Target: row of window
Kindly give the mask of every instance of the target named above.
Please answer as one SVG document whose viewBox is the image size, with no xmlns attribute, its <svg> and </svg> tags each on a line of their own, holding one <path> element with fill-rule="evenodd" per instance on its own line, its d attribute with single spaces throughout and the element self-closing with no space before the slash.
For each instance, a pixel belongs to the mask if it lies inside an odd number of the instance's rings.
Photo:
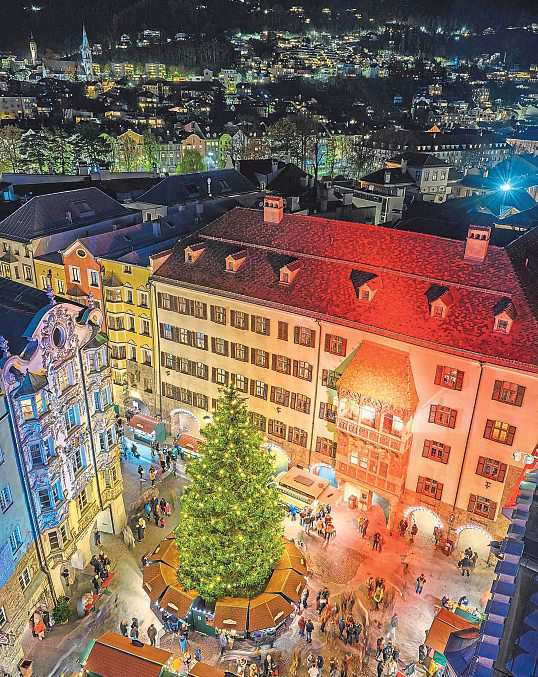
<svg viewBox="0 0 538 677">
<path fill-rule="evenodd" d="M 119 360 L 124 360 L 128 359 L 133 362 L 138 362 L 138 348 L 134 345 L 125 345 L 111 344 L 110 349 L 110 355 L 112 359 Z M 141 363 L 146 366 L 152 366 L 153 362 L 151 349 L 141 348 Z"/>
<path fill-rule="evenodd" d="M 10 265 L 6 263 L 1 263 L 0 270 L 1 276 L 12 280 L 12 270 Z M 27 282 L 33 282 L 32 268 L 27 265 L 23 265 L 23 279 Z M 18 265 L 14 265 L 13 269 L 15 280 L 21 279 L 20 273 Z"/>
<path fill-rule="evenodd" d="M 194 392 L 182 387 L 162 381 L 161 388 L 162 395 L 169 398 L 207 411 L 209 408 L 209 401 L 207 396 L 203 394 Z"/>
<path fill-rule="evenodd" d="M 308 433 L 300 428 L 292 426 L 288 426 L 281 421 L 274 419 L 268 419 L 264 416 L 256 412 L 249 412 L 249 417 L 252 424 L 257 430 L 263 433 L 267 433 L 289 442 L 305 448 L 308 446 Z"/>
<path fill-rule="evenodd" d="M 121 289 L 107 289 L 105 292 L 105 300 L 110 303 L 125 303 L 130 305 L 134 305 L 134 290 L 128 287 L 124 287 Z M 145 291 L 137 290 L 137 306 L 144 308 L 149 308 L 149 293 Z"/>
<path fill-rule="evenodd" d="M 497 503 L 487 498 L 473 494 L 470 494 L 467 510 L 468 512 L 493 520 L 495 517 L 497 509 Z M 419 476 L 417 482 L 416 493 L 432 498 L 441 501 L 444 487 L 443 483 L 428 477 Z"/>
<path fill-rule="evenodd" d="M 119 331 L 126 330 L 133 333 L 137 332 L 136 325 L 135 316 L 127 314 L 117 316 L 115 315 L 108 315 L 108 325 L 110 330 Z M 139 318 L 139 326 L 138 333 L 149 338 L 151 335 L 151 319 Z"/>
<path fill-rule="evenodd" d="M 522 406 L 525 391 L 525 387 L 508 381 L 495 380 L 492 395 L 493 400 L 517 406 Z M 454 368 L 446 366 L 438 365 L 435 372 L 434 384 L 447 388 L 461 391 L 463 386 L 464 372 Z"/>
</svg>

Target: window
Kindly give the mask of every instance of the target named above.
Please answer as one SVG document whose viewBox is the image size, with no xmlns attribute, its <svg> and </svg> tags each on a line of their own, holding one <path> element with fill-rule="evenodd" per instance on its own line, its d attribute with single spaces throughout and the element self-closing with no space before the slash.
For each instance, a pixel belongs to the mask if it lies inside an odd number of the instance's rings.
<svg viewBox="0 0 538 677">
<path fill-rule="evenodd" d="M 307 362 L 294 360 L 293 363 L 293 375 L 297 377 L 308 381 L 312 381 L 312 372 L 313 368 L 312 365 Z"/>
<path fill-rule="evenodd" d="M 39 501 L 42 511 L 51 510 L 53 506 L 52 507 L 52 503 L 51 496 L 48 489 L 45 488 L 38 490 L 38 497 Z"/>
<path fill-rule="evenodd" d="M 496 380 L 494 384 L 492 399 L 501 402 L 517 406 L 522 406 L 523 399 L 525 392 L 525 387 L 506 381 Z"/>
<path fill-rule="evenodd" d="M 127 274 L 131 274 L 132 273 L 132 269 L 130 265 L 124 265 L 123 268 L 123 273 Z"/>
<path fill-rule="evenodd" d="M 370 427 L 376 427 L 376 411 L 373 407 L 365 405 L 360 408 L 360 418 L 361 424 L 366 425 Z"/>
<path fill-rule="evenodd" d="M 249 326 L 249 315 L 246 313 L 241 311 L 237 311 L 231 310 L 231 326 L 238 329 L 244 330 L 248 330 Z"/>
<path fill-rule="evenodd" d="M 263 399 L 267 399 L 267 395 L 268 387 L 264 382 L 257 380 L 251 379 L 250 384 L 250 394 Z"/>
<path fill-rule="evenodd" d="M 103 410 L 103 406 L 101 397 L 101 393 L 99 391 L 95 391 L 93 394 L 94 398 L 94 405 L 95 411 L 99 412 Z"/>
<path fill-rule="evenodd" d="M 288 340 L 288 323 L 283 321 L 279 321 L 278 324 L 278 339 L 286 341 Z"/>
<path fill-rule="evenodd" d="M 246 345 L 235 343 L 231 343 L 231 349 L 232 347 L 231 354 L 232 358 L 245 362 L 248 362 L 249 349 Z"/>
<path fill-rule="evenodd" d="M 71 281 L 76 283 L 80 283 L 81 281 L 80 274 L 80 270 L 78 267 L 70 266 L 70 271 Z"/>
<path fill-rule="evenodd" d="M 468 512 L 493 520 L 495 517 L 497 509 L 497 503 L 487 498 L 473 494 L 470 494 L 468 506 Z"/>
<path fill-rule="evenodd" d="M 268 368 L 269 366 L 269 353 L 263 350 L 259 349 L 252 349 L 251 354 L 251 360 L 252 364 L 254 364 L 259 367 Z"/>
<path fill-rule="evenodd" d="M 281 439 L 285 440 L 286 436 L 287 426 L 282 422 L 278 420 L 273 419 L 269 419 L 268 424 L 268 433 L 273 435 Z"/>
<path fill-rule="evenodd" d="M 143 348 L 142 351 L 142 364 L 146 366 L 152 366 L 152 354 L 151 350 Z"/>
<path fill-rule="evenodd" d="M 147 319 L 141 319 L 140 324 L 141 329 L 140 333 L 144 336 L 150 337 L 150 321 Z"/>
<path fill-rule="evenodd" d="M 416 492 L 418 494 L 428 496 L 437 500 L 441 500 L 443 489 L 443 484 L 437 481 L 427 477 L 419 476 L 418 478 Z"/>
<path fill-rule="evenodd" d="M 304 346 L 309 347 L 315 347 L 315 331 L 304 327 L 294 327 L 294 343 Z"/>
<path fill-rule="evenodd" d="M 484 438 L 504 444 L 508 445 L 512 445 L 516 431 L 516 427 L 512 426 L 505 422 L 495 420 L 487 419 L 484 434 Z"/>
<path fill-rule="evenodd" d="M 287 374 L 291 374 L 291 368 L 292 364 L 291 359 L 285 356 L 273 354 L 272 359 L 272 369 L 278 372 Z"/>
<path fill-rule="evenodd" d="M 448 407 L 437 405 L 430 405 L 429 422 L 446 427 L 455 428 L 457 415 L 457 411 Z"/>
<path fill-rule="evenodd" d="M 10 534 L 9 539 L 11 551 L 13 555 L 16 553 L 23 544 L 22 532 L 19 525 L 17 525 L 14 530 Z"/>
<path fill-rule="evenodd" d="M 212 381 L 220 385 L 227 385 L 229 380 L 229 376 L 228 372 L 224 369 L 220 368 L 212 368 Z"/>
<path fill-rule="evenodd" d="M 4 463 L 5 461 L 5 454 L 2 448 L 0 446 L 0 465 Z"/>
<path fill-rule="evenodd" d="M 194 301 L 194 316 L 198 319 L 207 319 L 207 306 L 204 302 L 198 301 Z"/>
<path fill-rule="evenodd" d="M 511 323 L 509 320 L 496 318 L 498 319 L 495 320 L 494 331 L 495 331 L 499 333 L 508 334 L 510 331 L 510 327 Z"/>
<path fill-rule="evenodd" d="M 129 349 L 129 360 L 133 362 L 137 362 L 137 350 L 136 346 L 130 344 Z"/>
<path fill-rule="evenodd" d="M 52 551 L 61 549 L 60 548 L 60 540 L 59 535 L 57 531 L 52 531 L 48 533 L 48 539 L 51 552 Z"/>
<path fill-rule="evenodd" d="M 293 393 L 291 397 L 291 408 L 306 414 L 309 414 L 310 412 L 311 399 L 307 396 L 297 393 L 298 394 Z"/>
<path fill-rule="evenodd" d="M 398 417 L 391 414 L 383 414 L 382 430 L 383 432 L 395 436 L 401 437 L 402 432 L 403 428 L 403 421 Z"/>
<path fill-rule="evenodd" d="M 204 350 L 208 350 L 208 339 L 207 335 L 202 332 L 198 331 L 194 333 L 194 347 Z M 227 340 L 225 343 L 228 344 Z"/>
<path fill-rule="evenodd" d="M 504 481 L 508 465 L 497 460 L 480 456 L 477 465 L 476 474 L 497 481 L 502 482 Z"/>
<path fill-rule="evenodd" d="M 290 392 L 283 388 L 271 386 L 271 392 L 270 399 L 273 403 L 285 406 L 289 406 L 290 396 Z"/>
<path fill-rule="evenodd" d="M 7 618 L 4 607 L 0 607 L 0 628 L 4 626 L 7 622 Z"/>
<path fill-rule="evenodd" d="M 270 323 L 269 319 L 260 316 L 252 315 L 251 318 L 251 330 L 256 333 L 264 335 L 270 335 Z"/>
<path fill-rule="evenodd" d="M 25 281 L 29 281 L 31 282 L 33 280 L 31 267 L 27 265 L 23 265 L 23 276 Z"/>
<path fill-rule="evenodd" d="M 81 421 L 80 414 L 80 405 L 77 404 L 70 407 L 65 413 L 65 421 L 68 432 L 69 431 L 76 427 L 80 425 Z"/>
<path fill-rule="evenodd" d="M 30 585 L 31 581 L 31 576 L 30 571 L 28 567 L 25 567 L 21 573 L 18 578 L 21 590 L 23 591 Z"/>
<path fill-rule="evenodd" d="M 335 335 L 327 334 L 325 338 L 325 351 L 332 354 L 346 357 L 346 347 L 347 343 L 346 339 Z"/>
<path fill-rule="evenodd" d="M 266 417 L 258 413 L 254 412 L 250 412 L 249 416 L 252 424 L 258 431 L 262 432 L 266 432 Z"/>
<path fill-rule="evenodd" d="M 216 306 L 212 305 L 210 308 L 211 316 L 211 320 L 217 324 L 226 325 L 226 309 L 221 306 Z"/>
<path fill-rule="evenodd" d="M 73 466 L 73 471 L 75 475 L 84 469 L 86 465 L 86 460 L 85 451 L 84 447 L 81 447 L 75 451 L 72 464 Z"/>
<path fill-rule="evenodd" d="M 125 317 L 127 321 L 127 330 L 131 332 L 136 332 L 135 317 L 131 315 L 125 315 Z"/>
<path fill-rule="evenodd" d="M 337 448 L 337 443 L 334 441 L 328 438 L 318 436 L 316 440 L 316 452 L 330 457 L 335 459 Z"/>
<path fill-rule="evenodd" d="M 207 411 L 209 404 L 208 396 L 195 392 L 192 395 L 192 402 L 193 406 Z"/>
<path fill-rule="evenodd" d="M 307 432 L 299 428 L 293 427 L 290 426 L 288 430 L 288 441 L 292 443 L 303 447 L 307 447 L 307 442 L 308 436 Z"/>
<path fill-rule="evenodd" d="M 229 344 L 228 341 L 219 337 L 212 337 L 211 341 L 212 345 L 212 352 L 216 354 L 224 356 L 228 356 L 228 348 Z"/>
<path fill-rule="evenodd" d="M 80 512 L 82 513 L 86 507 L 87 507 L 89 502 L 88 497 L 87 490 L 88 489 L 84 488 L 77 497 L 77 504 Z"/>
<path fill-rule="evenodd" d="M 464 372 L 447 366 L 437 366 L 435 377 L 434 381 L 436 385 L 440 385 L 447 388 L 461 391 L 462 388 Z"/>
<path fill-rule="evenodd" d="M 337 372 L 332 370 L 322 369 L 322 385 L 332 389 L 336 389 L 337 381 L 339 376 Z"/>
<path fill-rule="evenodd" d="M 6 485 L 0 489 L 0 509 L 2 512 L 6 512 L 13 502 L 12 492 L 9 485 Z"/>
<path fill-rule="evenodd" d="M 169 340 L 173 340 L 173 336 L 174 334 L 172 325 L 165 323 L 161 323 L 160 325 L 162 338 Z"/>
<path fill-rule="evenodd" d="M 139 291 L 138 294 L 138 306 L 148 308 L 149 306 L 149 297 L 147 292 Z"/>
<path fill-rule="evenodd" d="M 450 446 L 434 440 L 425 440 L 423 448 L 422 456 L 426 458 L 446 464 L 448 463 L 450 454 Z"/>
<path fill-rule="evenodd" d="M 232 382 L 235 386 L 238 391 L 245 393 L 248 391 L 248 380 L 245 376 L 238 374 L 232 374 Z"/>
<path fill-rule="evenodd" d="M 88 271 L 89 283 L 91 287 L 99 288 L 99 272 L 96 270 L 90 270 Z"/>
<path fill-rule="evenodd" d="M 336 416 L 337 410 L 335 405 L 328 403 L 320 402 L 319 414 L 319 418 L 326 420 L 333 423 L 336 421 Z"/>
<path fill-rule="evenodd" d="M 125 296 L 125 303 L 128 304 L 133 304 L 133 293 L 132 289 L 126 288 L 124 288 Z"/>
</svg>

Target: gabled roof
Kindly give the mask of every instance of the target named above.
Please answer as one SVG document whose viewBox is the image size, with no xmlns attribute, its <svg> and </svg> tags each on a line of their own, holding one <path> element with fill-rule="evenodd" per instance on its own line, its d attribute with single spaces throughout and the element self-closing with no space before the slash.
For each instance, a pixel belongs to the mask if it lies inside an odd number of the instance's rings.
<svg viewBox="0 0 538 677">
<path fill-rule="evenodd" d="M 163 667 L 173 655 L 169 652 L 146 644 L 140 647 L 133 644 L 131 639 L 113 632 L 107 632 L 96 641 L 88 656 L 85 667 L 88 672 L 107 677 L 159 677 Z"/>
<path fill-rule="evenodd" d="M 1 318 L 0 335 L 7 339 L 11 354 L 20 354 L 26 346 L 28 341 L 25 335 L 26 329 L 39 311 L 49 306 L 50 300 L 45 292 L 13 281 L 6 278 L 0 278 L 0 314 Z"/>
<path fill-rule="evenodd" d="M 375 226 L 285 213 L 281 223 L 264 223 L 262 211 L 237 208 L 219 218 L 197 234 L 196 241 L 207 241 L 207 250 L 195 264 L 184 263 L 184 249 L 187 241 L 180 242 L 170 256 L 156 271 L 155 277 L 232 297 L 251 299 L 255 302 L 323 319 L 442 351 L 476 357 L 487 361 L 538 370 L 538 322 L 529 304 L 538 295 L 531 278 L 514 265 L 505 250 L 490 245 L 485 261 L 477 265 L 464 260 L 465 242 Z M 350 276 L 353 269 L 374 273 L 382 279 L 383 287 L 369 304 L 358 303 Z M 493 332 L 493 305 L 503 297 L 511 298 L 519 314 L 508 336 Z M 426 294 L 433 285 L 449 287 L 454 300 L 449 316 L 439 321 L 431 318 Z M 304 265 L 292 286 L 277 285 L 271 258 L 283 256 L 301 260 Z M 247 249 L 249 259 L 237 275 L 226 275 L 224 268 L 224 257 L 232 247 Z"/>
<path fill-rule="evenodd" d="M 96 188 L 82 188 L 82 189 L 67 191 L 34 197 L 20 207 L 6 218 L 0 222 L 0 235 L 12 239 L 23 242 L 27 242 L 39 237 L 67 231 L 87 225 L 133 213 L 115 200 Z"/>
</svg>

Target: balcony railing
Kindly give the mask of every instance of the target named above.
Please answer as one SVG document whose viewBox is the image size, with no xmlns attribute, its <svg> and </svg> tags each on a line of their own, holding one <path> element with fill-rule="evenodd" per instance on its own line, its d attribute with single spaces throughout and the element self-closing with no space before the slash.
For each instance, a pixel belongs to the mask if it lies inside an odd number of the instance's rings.
<svg viewBox="0 0 538 677">
<path fill-rule="evenodd" d="M 337 416 L 336 423 L 338 430 L 372 443 L 377 446 L 401 453 L 405 450 L 408 434 L 404 433 L 401 437 L 361 425 L 359 422 L 343 417 Z"/>
</svg>

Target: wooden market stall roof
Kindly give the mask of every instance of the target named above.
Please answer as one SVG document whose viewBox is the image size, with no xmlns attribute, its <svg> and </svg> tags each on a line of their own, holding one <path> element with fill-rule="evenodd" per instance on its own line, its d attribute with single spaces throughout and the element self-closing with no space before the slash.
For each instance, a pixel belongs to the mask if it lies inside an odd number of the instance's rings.
<svg viewBox="0 0 538 677">
<path fill-rule="evenodd" d="M 279 562 L 275 565 L 274 570 L 294 569 L 298 573 L 302 575 L 307 575 L 307 568 L 305 558 L 301 552 L 293 542 L 287 541 L 285 544 L 283 554 Z"/>
<path fill-rule="evenodd" d="M 193 603 L 199 596 L 198 592 L 194 590 L 186 591 L 177 580 L 174 584 L 169 586 L 160 600 L 159 604 L 161 608 L 173 613 L 180 618 L 185 618 Z"/>
<path fill-rule="evenodd" d="M 225 677 L 225 672 L 223 669 L 215 667 L 203 662 L 196 662 L 190 669 L 188 673 L 189 677 Z"/>
<path fill-rule="evenodd" d="M 177 577 L 176 570 L 161 562 L 155 562 L 143 568 L 143 586 L 151 600 L 156 601 L 166 589 L 169 586 L 174 586 L 177 582 Z"/>
<path fill-rule="evenodd" d="M 397 415 L 406 421 L 416 409 L 418 400 L 408 353 L 365 340 L 360 345 L 355 354 L 345 368 L 338 382 L 337 386 L 339 397 L 346 397 L 357 401 L 362 404 L 372 406 L 377 409 L 389 407 Z"/>
<path fill-rule="evenodd" d="M 105 677 L 159 677 L 164 666 L 173 655 L 167 651 L 147 645 L 139 646 L 133 645 L 131 639 L 114 632 L 107 632 L 95 641 L 86 661 L 85 667 L 86 671 Z"/>
<path fill-rule="evenodd" d="M 152 561 L 159 561 L 164 563 L 177 570 L 179 563 L 179 556 L 175 539 L 171 539 L 168 537 L 159 543 L 149 558 Z"/>
<path fill-rule="evenodd" d="M 248 598 L 225 597 L 219 599 L 216 604 L 215 609 L 214 625 L 216 629 L 233 630 L 243 634 L 247 629 L 247 623 L 249 602 Z"/>
<path fill-rule="evenodd" d="M 428 632 L 426 637 L 425 644 L 441 654 L 444 654 L 449 638 L 452 633 L 464 630 L 474 629 L 478 630 L 479 626 L 467 620 L 447 609 L 441 608 L 436 615 Z"/>
<path fill-rule="evenodd" d="M 279 593 L 291 601 L 298 602 L 305 584 L 305 578 L 292 569 L 285 570 L 275 570 L 266 586 L 265 591 L 269 593 Z"/>
<path fill-rule="evenodd" d="M 291 604 L 279 594 L 265 592 L 251 599 L 249 609 L 249 619 L 248 624 L 250 633 L 258 630 L 275 627 L 281 623 L 284 619 L 292 613 L 293 609 Z"/>
</svg>

